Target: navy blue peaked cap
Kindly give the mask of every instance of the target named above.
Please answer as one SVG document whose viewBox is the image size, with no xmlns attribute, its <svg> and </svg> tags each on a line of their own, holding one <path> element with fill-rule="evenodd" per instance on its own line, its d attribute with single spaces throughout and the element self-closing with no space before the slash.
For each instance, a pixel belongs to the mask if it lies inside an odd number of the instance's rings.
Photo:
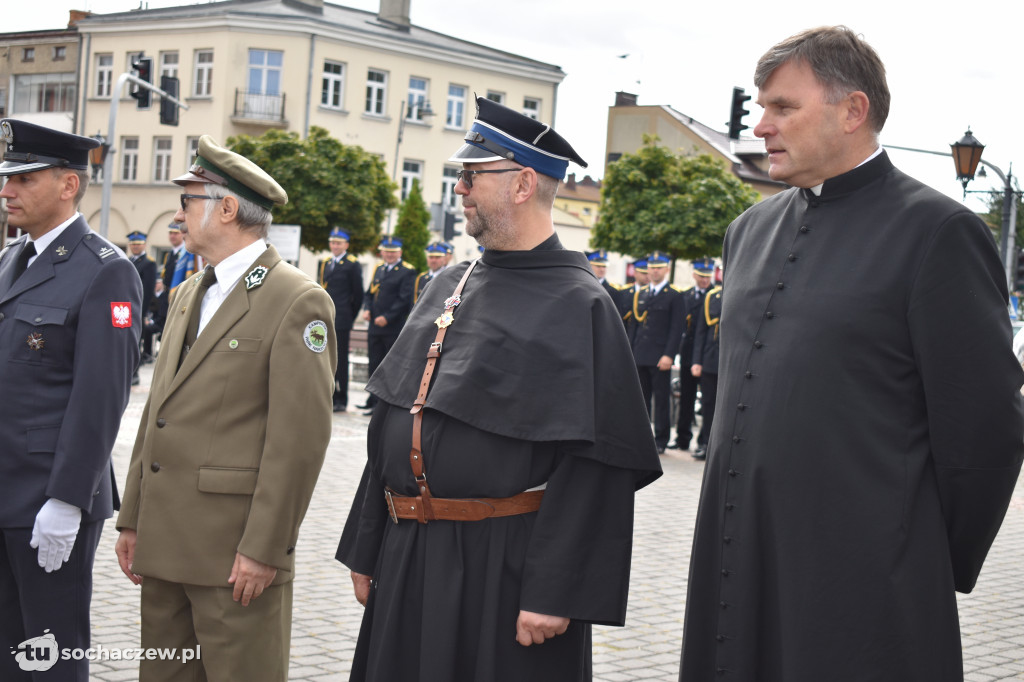
<svg viewBox="0 0 1024 682">
<path fill-rule="evenodd" d="M 0 121 L 0 139 L 6 142 L 7 146 L 0 169 L 0 177 L 32 172 L 53 167 L 83 170 L 89 169 L 89 152 L 101 144 L 96 139 L 63 132 L 20 120 L 7 118 Z"/>
<path fill-rule="evenodd" d="M 484 97 L 477 97 L 477 116 L 464 139 L 464 144 L 448 161 L 458 163 L 482 163 L 509 159 L 524 166 L 533 168 L 539 173 L 563 180 L 570 160 L 584 168 L 588 165 L 564 138 L 547 125 Z"/>
</svg>

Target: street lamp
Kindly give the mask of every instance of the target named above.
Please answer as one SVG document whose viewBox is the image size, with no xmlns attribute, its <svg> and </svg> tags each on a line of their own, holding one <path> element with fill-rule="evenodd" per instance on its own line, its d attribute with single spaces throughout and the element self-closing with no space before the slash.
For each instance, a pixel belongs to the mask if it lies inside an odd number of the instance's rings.
<svg viewBox="0 0 1024 682">
<path fill-rule="evenodd" d="M 1008 287 L 1011 292 L 1016 288 L 1017 255 L 1015 245 L 1016 211 L 1016 199 L 1019 192 L 1013 189 L 1012 164 L 1009 171 L 1005 174 L 996 166 L 980 158 L 984 147 L 972 134 L 969 128 L 962 139 L 950 145 L 958 179 L 963 183 L 965 197 L 967 192 L 967 185 L 975 176 L 975 171 L 980 163 L 994 171 L 1004 183 L 1000 243 L 1000 254 L 1003 260 Z M 985 175 L 982 168 L 981 178 Z"/>
<path fill-rule="evenodd" d="M 396 149 L 392 173 L 392 180 L 396 182 L 397 174 L 397 169 L 400 160 L 399 153 L 401 143 L 403 139 L 404 129 L 407 119 L 412 116 L 415 107 L 419 115 L 418 120 L 424 120 L 434 116 L 435 112 L 431 109 L 429 101 L 424 101 L 421 107 L 417 101 L 416 106 L 410 101 L 407 108 L 406 101 L 402 100 L 400 107 L 401 112 L 396 143 Z M 391 234 L 392 211 L 388 214 L 387 235 Z"/>
<path fill-rule="evenodd" d="M 110 145 L 106 143 L 106 139 L 99 131 L 92 137 L 100 143 L 99 146 L 94 148 L 89 151 L 89 158 L 92 171 L 92 176 L 91 178 L 93 182 L 97 181 L 100 171 L 103 167 Z"/>
</svg>

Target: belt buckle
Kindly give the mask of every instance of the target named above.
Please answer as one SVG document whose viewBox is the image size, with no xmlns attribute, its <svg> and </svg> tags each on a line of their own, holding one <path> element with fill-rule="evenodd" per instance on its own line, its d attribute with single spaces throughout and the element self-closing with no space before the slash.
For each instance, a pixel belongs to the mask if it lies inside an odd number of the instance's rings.
<svg viewBox="0 0 1024 682">
<path fill-rule="evenodd" d="M 385 488 L 385 493 L 386 503 L 388 507 L 389 515 L 394 524 L 398 525 L 398 518 L 397 514 L 390 489 Z"/>
</svg>

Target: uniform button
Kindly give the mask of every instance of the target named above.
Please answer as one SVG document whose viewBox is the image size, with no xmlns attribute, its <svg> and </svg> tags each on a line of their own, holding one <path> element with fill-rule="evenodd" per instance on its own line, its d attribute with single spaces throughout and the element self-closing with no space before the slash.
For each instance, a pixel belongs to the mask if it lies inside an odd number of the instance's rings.
<svg viewBox="0 0 1024 682">
<path fill-rule="evenodd" d="M 750 372 L 749 370 L 744 373 L 745 378 L 749 379 L 753 377 L 752 372 Z"/>
<path fill-rule="evenodd" d="M 42 322 L 42 317 L 37 317 L 33 320 L 37 323 L 38 323 Z"/>
<path fill-rule="evenodd" d="M 778 290 L 781 290 L 785 288 L 785 286 L 783 282 L 778 282 L 777 285 L 776 284 Z"/>
<path fill-rule="evenodd" d="M 158 418 L 156 421 L 156 426 L 159 428 L 163 428 L 166 424 L 166 420 L 163 418 Z"/>
<path fill-rule="evenodd" d="M 90 240 L 92 239 L 92 235 L 87 234 L 84 238 L 86 240 Z"/>
<path fill-rule="evenodd" d="M 754 347 L 758 349 L 760 349 L 763 347 L 763 343 L 758 340 L 757 339 L 754 343 Z"/>
<path fill-rule="evenodd" d="M 809 232 L 810 230 L 811 229 L 807 226 L 805 225 L 800 227 L 800 232 L 805 234 Z"/>
<path fill-rule="evenodd" d="M 290 555 L 294 553 L 295 547 L 293 546 L 287 547 L 286 554 Z"/>
<path fill-rule="evenodd" d="M 158 472 L 161 468 L 160 464 L 154 461 L 151 465 L 151 471 L 156 472 Z"/>
<path fill-rule="evenodd" d="M 0 313 L 0 320 L 1 322 L 4 318 L 6 316 L 2 313 Z"/>
</svg>

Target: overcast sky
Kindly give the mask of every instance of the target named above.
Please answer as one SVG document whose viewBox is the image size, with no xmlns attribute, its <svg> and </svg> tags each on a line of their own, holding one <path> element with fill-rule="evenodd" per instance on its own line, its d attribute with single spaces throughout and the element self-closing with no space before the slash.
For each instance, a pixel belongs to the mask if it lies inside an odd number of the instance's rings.
<svg viewBox="0 0 1024 682">
<path fill-rule="evenodd" d="M 774 43 L 803 29 L 826 24 L 845 24 L 863 35 L 885 62 L 893 101 L 890 114 L 881 143 L 944 151 L 970 127 L 986 147 L 983 158 L 1008 173 L 1013 160 L 1024 165 L 1024 140 L 1020 132 L 1024 95 L 1021 85 L 1024 50 L 1020 49 L 1019 2 L 994 0 L 976 5 L 929 3 L 910 10 L 894 0 L 836 3 L 808 0 L 756 4 L 747 0 L 713 2 L 590 0 L 586 2 L 558 0 L 481 1 L 411 0 L 411 20 L 416 25 L 560 66 L 568 74 L 559 88 L 555 127 L 591 165 L 586 171 L 570 166 L 570 171 L 602 177 L 607 114 L 617 89 L 638 94 L 640 104 L 665 104 L 714 128 L 726 129 L 732 86 L 743 87 L 756 98 L 752 74 L 757 59 Z M 40 3 L 7 3 L 2 31 L 34 30 L 64 26 L 71 7 L 102 13 L 137 9 L 139 0 L 44 0 Z M 901 169 L 957 199 L 963 197 L 949 158 L 891 150 L 890 156 Z M 1002 182 L 991 172 L 987 179 L 975 179 L 970 189 L 1002 188 Z M 339 4 L 375 12 L 379 0 L 351 0 Z M 752 101 L 745 121 L 752 129 L 761 111 Z M 149 8 L 188 4 L 182 0 L 149 0 Z M 978 210 L 981 199 L 968 196 L 968 205 Z M 966 37 L 971 27 L 978 29 L 977 37 Z"/>
</svg>

